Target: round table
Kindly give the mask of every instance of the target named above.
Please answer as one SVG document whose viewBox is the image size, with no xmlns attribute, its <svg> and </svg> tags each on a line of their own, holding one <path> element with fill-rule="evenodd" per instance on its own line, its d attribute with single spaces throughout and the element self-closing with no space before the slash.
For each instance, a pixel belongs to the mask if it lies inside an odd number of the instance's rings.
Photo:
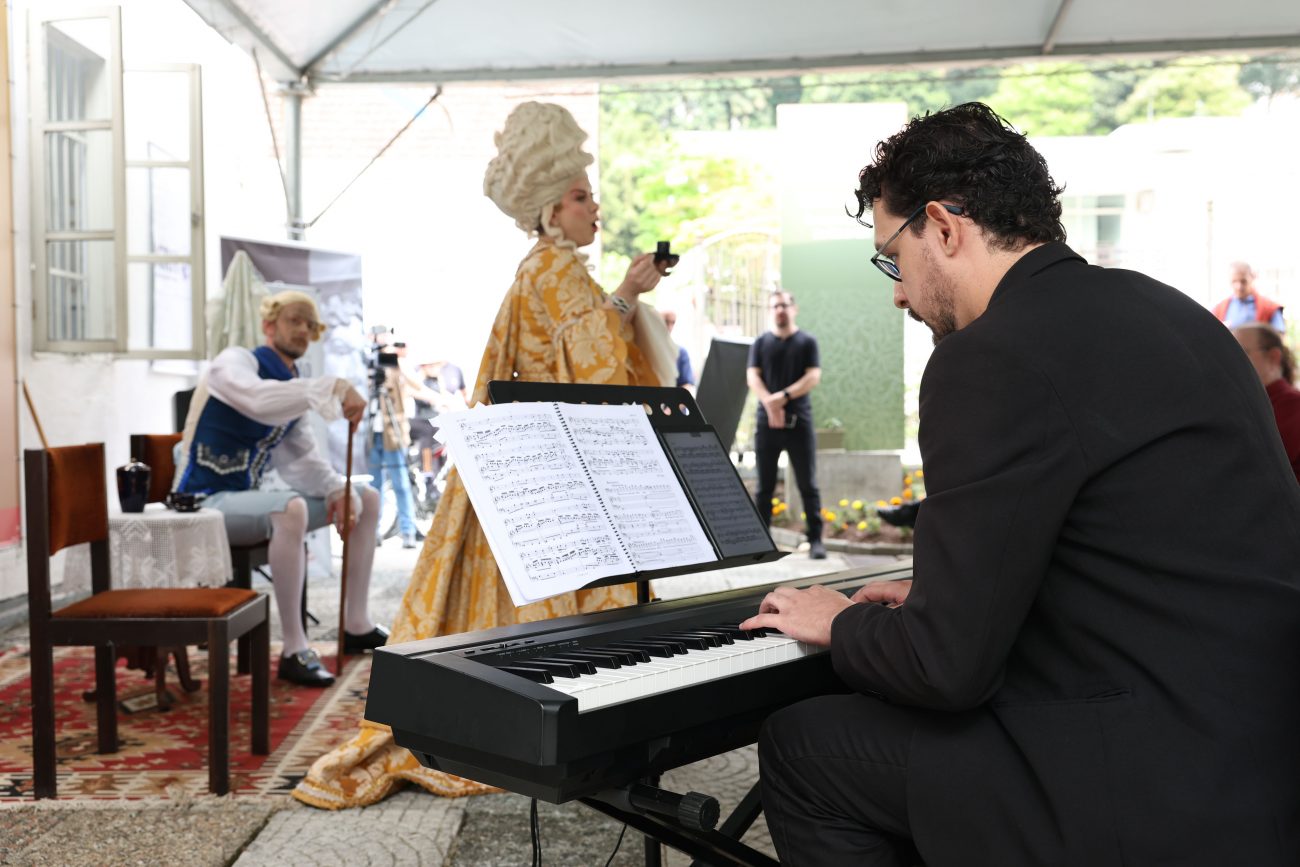
<svg viewBox="0 0 1300 867">
<path fill-rule="evenodd" d="M 109 514 L 109 557 L 112 588 L 117 589 L 167 587 L 222 587 L 232 578 L 231 559 L 222 512 L 205 508 L 192 512 L 176 512 L 158 504 L 150 504 L 143 512 Z M 90 589 L 89 545 L 80 545 L 68 550 L 64 567 L 64 587 Z"/>
</svg>

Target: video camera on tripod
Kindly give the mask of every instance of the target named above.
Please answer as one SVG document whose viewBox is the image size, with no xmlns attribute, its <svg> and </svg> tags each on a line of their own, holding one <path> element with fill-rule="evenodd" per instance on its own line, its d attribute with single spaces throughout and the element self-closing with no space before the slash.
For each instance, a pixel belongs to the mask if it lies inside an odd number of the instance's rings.
<svg viewBox="0 0 1300 867">
<path fill-rule="evenodd" d="M 393 334 L 390 328 L 380 325 L 371 327 L 370 332 L 372 342 L 369 348 L 365 351 L 368 376 L 372 389 L 382 387 L 386 378 L 385 368 L 395 368 L 399 366 L 399 354 L 397 350 L 405 348 L 405 342 L 380 342 L 380 336 Z"/>
</svg>

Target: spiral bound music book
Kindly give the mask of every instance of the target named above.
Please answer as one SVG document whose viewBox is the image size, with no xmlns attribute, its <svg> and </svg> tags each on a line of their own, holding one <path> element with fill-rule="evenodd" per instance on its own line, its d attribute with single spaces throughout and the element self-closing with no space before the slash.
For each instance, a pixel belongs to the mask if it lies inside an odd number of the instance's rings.
<svg viewBox="0 0 1300 867">
<path fill-rule="evenodd" d="M 446 442 L 516 606 L 582 588 L 697 571 L 780 557 L 717 437 L 706 425 L 696 423 L 692 429 L 656 430 L 641 403 L 608 405 L 548 401 L 504 403 L 438 417 L 440 439 Z"/>
</svg>

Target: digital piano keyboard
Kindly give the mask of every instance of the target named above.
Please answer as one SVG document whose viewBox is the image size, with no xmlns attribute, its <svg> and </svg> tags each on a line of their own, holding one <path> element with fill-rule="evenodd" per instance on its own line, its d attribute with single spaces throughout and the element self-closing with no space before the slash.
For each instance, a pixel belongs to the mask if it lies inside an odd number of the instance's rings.
<svg viewBox="0 0 1300 867">
<path fill-rule="evenodd" d="M 768 630 L 742 631 L 736 625 L 758 611 L 759 602 L 774 584 L 383 647 L 375 652 L 365 717 L 391 727 L 397 744 L 411 750 L 425 766 L 554 803 L 581 798 L 754 742 L 764 718 L 775 710 L 810 696 L 846 691 L 832 669 L 829 652 Z M 863 568 L 788 583 L 795 587 L 820 584 L 849 595 L 866 582 L 911 577 L 907 563 L 886 569 Z"/>
</svg>

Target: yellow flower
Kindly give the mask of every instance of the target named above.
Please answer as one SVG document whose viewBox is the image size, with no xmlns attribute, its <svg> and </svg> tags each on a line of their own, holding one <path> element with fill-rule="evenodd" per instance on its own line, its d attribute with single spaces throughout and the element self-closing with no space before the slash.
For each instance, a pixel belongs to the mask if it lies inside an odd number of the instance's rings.
<svg viewBox="0 0 1300 867">
<path fill-rule="evenodd" d="M 917 469 L 914 474 L 918 478 L 924 478 L 924 474 L 922 469 Z"/>
<path fill-rule="evenodd" d="M 778 502 L 773 509 L 773 515 L 779 515 L 785 512 L 788 508 L 787 504 L 782 502 Z"/>
<path fill-rule="evenodd" d="M 905 486 L 912 484 L 912 476 L 909 474 L 905 474 L 903 480 Z"/>
<path fill-rule="evenodd" d="M 896 506 L 901 505 L 902 501 L 900 497 L 895 496 L 890 499 L 890 504 Z"/>
<path fill-rule="evenodd" d="M 781 501 L 780 500 L 779 498 L 774 497 L 771 499 L 771 503 L 774 507 L 775 506 L 779 505 Z"/>
<path fill-rule="evenodd" d="M 902 492 L 902 497 L 909 500 L 913 498 L 913 490 L 910 486 L 905 488 Z"/>
<path fill-rule="evenodd" d="M 859 499 L 855 499 L 852 503 L 852 508 L 856 510 L 861 510 L 863 507 L 863 501 Z"/>
<path fill-rule="evenodd" d="M 864 521 L 859 521 L 856 526 L 858 530 L 863 531 L 867 530 L 867 523 L 864 519 Z"/>
<path fill-rule="evenodd" d="M 801 511 L 800 514 L 800 519 L 806 521 L 806 512 Z"/>
<path fill-rule="evenodd" d="M 849 506 L 849 501 L 846 499 L 839 499 L 838 505 L 842 508 Z"/>
<path fill-rule="evenodd" d="M 885 500 L 881 499 L 876 501 L 876 508 L 883 508 L 888 505 Z"/>
</svg>

